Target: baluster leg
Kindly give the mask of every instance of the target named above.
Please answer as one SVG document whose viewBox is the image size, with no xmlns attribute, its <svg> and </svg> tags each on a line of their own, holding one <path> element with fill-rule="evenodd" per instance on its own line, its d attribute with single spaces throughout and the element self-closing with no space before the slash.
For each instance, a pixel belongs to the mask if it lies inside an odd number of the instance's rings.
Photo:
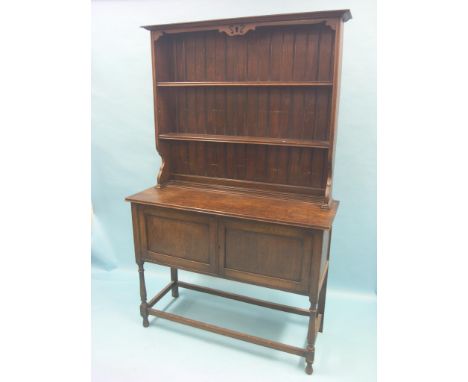
<svg viewBox="0 0 468 382">
<path fill-rule="evenodd" d="M 144 273 L 143 262 L 138 262 L 139 281 L 140 285 L 140 294 L 141 300 L 140 309 L 140 313 L 143 319 L 143 324 L 144 328 L 149 326 L 148 316 L 147 295 L 145 281 Z"/>
<path fill-rule="evenodd" d="M 175 298 L 179 297 L 178 282 L 178 269 L 176 268 L 171 268 L 171 281 L 175 282 L 175 283 L 172 288 L 172 296 Z"/>
<path fill-rule="evenodd" d="M 305 359 L 306 361 L 306 365 L 305 372 L 310 375 L 313 373 L 312 365 L 314 361 L 315 347 L 315 342 L 317 331 L 316 324 L 315 326 L 317 313 L 316 312 L 317 305 L 312 303 L 311 303 L 310 307 L 310 311 L 308 331 L 307 338 L 306 355 Z"/>
<path fill-rule="evenodd" d="M 319 296 L 318 309 L 318 313 L 321 314 L 321 318 L 320 323 L 319 332 L 323 332 L 324 317 L 325 307 L 327 288 L 327 284 L 329 272 L 329 268 L 328 270 L 323 283 L 322 289 L 320 292 Z M 327 261 L 329 261 L 330 257 L 330 251 L 332 235 L 332 229 L 330 229 L 328 238 L 327 255 Z"/>
<path fill-rule="evenodd" d="M 327 274 L 325 277 L 322 289 L 320 292 L 318 307 L 318 313 L 321 315 L 320 326 L 318 330 L 319 332 L 323 332 L 324 315 L 326 298 L 327 283 L 328 277 L 328 272 L 327 270 Z"/>
</svg>

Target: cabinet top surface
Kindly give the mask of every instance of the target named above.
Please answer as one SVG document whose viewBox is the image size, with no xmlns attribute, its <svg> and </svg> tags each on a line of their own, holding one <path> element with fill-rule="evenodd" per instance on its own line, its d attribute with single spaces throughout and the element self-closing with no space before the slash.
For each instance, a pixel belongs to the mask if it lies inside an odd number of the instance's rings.
<svg viewBox="0 0 468 382">
<path fill-rule="evenodd" d="M 305 228 L 330 229 L 336 213 L 339 202 L 333 201 L 330 209 L 322 209 L 316 204 L 302 200 L 287 199 L 276 197 L 253 195 L 215 190 L 210 190 L 193 187 L 174 185 L 169 185 L 161 188 L 153 187 L 126 198 L 126 200 L 135 203 L 211 214 L 230 217 L 234 217 L 301 227 Z"/>
<path fill-rule="evenodd" d="M 281 14 L 257 16 L 251 16 L 236 18 L 223 19 L 205 20 L 201 21 L 177 23 L 165 24 L 142 26 L 142 28 L 153 31 L 162 30 L 167 30 L 183 28 L 191 28 L 196 29 L 202 27 L 206 27 L 223 24 L 260 22 L 265 21 L 291 21 L 305 19 L 328 18 L 340 18 L 345 22 L 352 18 L 349 8 L 342 10 L 334 10 L 313 12 L 309 12 L 285 14 Z"/>
</svg>

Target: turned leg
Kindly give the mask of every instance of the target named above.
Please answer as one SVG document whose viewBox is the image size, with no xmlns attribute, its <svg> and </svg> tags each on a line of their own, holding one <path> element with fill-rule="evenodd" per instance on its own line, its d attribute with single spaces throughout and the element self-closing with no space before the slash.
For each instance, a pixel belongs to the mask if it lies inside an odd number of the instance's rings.
<svg viewBox="0 0 468 382">
<path fill-rule="evenodd" d="M 140 313 L 143 319 L 143 326 L 148 328 L 149 324 L 148 317 L 148 312 L 146 287 L 145 282 L 144 273 L 143 262 L 139 262 L 138 265 L 139 276 L 140 288 L 140 294 L 141 300 L 140 309 Z"/>
<path fill-rule="evenodd" d="M 178 282 L 178 269 L 176 268 L 171 268 L 171 281 L 175 282 L 174 283 L 174 285 L 172 287 L 172 296 L 175 298 L 179 297 Z"/>
<path fill-rule="evenodd" d="M 307 338 L 306 354 L 305 358 L 306 364 L 305 372 L 310 375 L 314 372 L 312 366 L 314 359 L 315 349 L 314 344 L 315 346 L 315 340 L 317 332 L 315 323 L 317 314 L 316 309 L 316 304 L 311 304 L 309 311 L 310 316 L 309 317 L 309 322 Z"/>
<path fill-rule="evenodd" d="M 319 332 L 323 332 L 324 315 L 326 298 L 327 284 L 328 277 L 329 273 L 329 271 L 327 268 L 327 273 L 324 280 L 321 291 L 320 290 L 318 305 L 318 312 L 321 316 L 319 331 Z M 327 254 L 327 261 L 329 261 L 330 257 L 330 252 L 332 233 L 332 229 L 330 229 L 328 237 Z"/>
<path fill-rule="evenodd" d="M 328 270 L 323 283 L 322 289 L 320 292 L 319 300 L 318 305 L 318 312 L 321 316 L 320 325 L 318 329 L 319 332 L 323 332 L 324 314 L 326 298 L 327 283 L 328 277 Z"/>
</svg>

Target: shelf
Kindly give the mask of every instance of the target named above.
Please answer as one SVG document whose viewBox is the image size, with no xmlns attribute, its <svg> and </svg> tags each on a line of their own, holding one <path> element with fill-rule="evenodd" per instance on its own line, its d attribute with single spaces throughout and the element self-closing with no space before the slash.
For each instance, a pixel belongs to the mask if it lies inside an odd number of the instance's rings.
<svg viewBox="0 0 468 382">
<path fill-rule="evenodd" d="M 278 138 L 247 136 L 218 135 L 204 134 L 180 133 L 167 133 L 165 134 L 159 134 L 159 140 L 192 141 L 215 142 L 245 144 L 269 145 L 300 147 L 321 148 L 326 149 L 330 147 L 328 141 L 309 140 Z"/>
<path fill-rule="evenodd" d="M 250 86 L 257 87 L 325 87 L 332 86 L 334 82 L 326 81 L 231 81 L 233 82 L 225 81 L 204 81 L 202 82 L 157 82 L 157 87 L 252 87 Z"/>
</svg>

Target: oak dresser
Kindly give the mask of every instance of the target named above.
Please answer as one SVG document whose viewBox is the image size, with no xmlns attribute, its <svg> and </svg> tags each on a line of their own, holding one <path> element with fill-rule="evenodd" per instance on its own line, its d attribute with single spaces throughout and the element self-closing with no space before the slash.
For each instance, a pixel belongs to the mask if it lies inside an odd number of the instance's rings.
<svg viewBox="0 0 468 382">
<path fill-rule="evenodd" d="M 145 328 L 149 326 L 148 315 L 155 316 L 304 357 L 308 374 L 312 373 L 316 336 L 323 328 L 332 225 L 339 204 L 331 195 L 338 110 L 343 23 L 352 18 L 349 9 L 146 26 L 151 35 L 156 144 L 162 163 L 155 186 L 127 198 L 131 205 L 136 260 L 139 271 L 141 303 L 140 310 Z M 305 348 L 296 347 L 187 318 L 154 308 L 155 304 L 170 291 L 175 299 L 179 296 L 180 287 L 309 317 L 309 322 Z M 308 296 L 307 308 L 299 308 L 253 298 L 184 282 L 178 279 L 178 269 L 186 270 Z M 148 301 L 143 268 L 145 261 L 170 267 L 171 282 Z"/>
</svg>

